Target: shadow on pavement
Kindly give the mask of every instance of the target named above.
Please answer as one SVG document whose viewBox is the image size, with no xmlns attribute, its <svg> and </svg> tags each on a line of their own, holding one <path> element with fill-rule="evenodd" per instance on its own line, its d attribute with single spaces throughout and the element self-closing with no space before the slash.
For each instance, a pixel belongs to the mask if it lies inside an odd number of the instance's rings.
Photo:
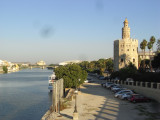
<svg viewBox="0 0 160 120">
<path fill-rule="evenodd" d="M 153 108 L 154 110 L 153 106 L 150 106 L 154 103 L 140 103 L 134 104 L 127 101 L 122 100 L 115 98 L 114 97 L 113 93 L 109 90 L 105 88 L 101 87 L 101 85 L 96 83 L 88 83 L 83 85 L 83 88 L 81 88 L 81 92 L 87 94 L 89 94 L 97 96 L 103 96 L 105 99 L 101 105 L 100 110 L 96 111 L 97 114 L 92 114 L 97 118 L 94 120 L 145 120 L 149 117 L 145 115 L 144 116 L 140 115 L 140 111 L 134 108 L 138 105 L 140 105 L 145 106 L 149 108 L 148 110 L 150 110 L 150 108 Z M 89 102 L 88 100 L 87 102 Z"/>
<path fill-rule="evenodd" d="M 73 119 L 73 117 L 69 115 L 61 113 L 60 114 L 60 115 L 70 119 Z"/>
</svg>

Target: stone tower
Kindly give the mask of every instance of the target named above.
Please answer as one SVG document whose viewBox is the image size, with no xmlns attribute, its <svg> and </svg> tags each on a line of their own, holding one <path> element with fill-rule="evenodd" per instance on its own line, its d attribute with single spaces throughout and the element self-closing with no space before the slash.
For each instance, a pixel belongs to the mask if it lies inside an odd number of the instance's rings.
<svg viewBox="0 0 160 120">
<path fill-rule="evenodd" d="M 126 18 L 124 22 L 124 27 L 122 29 L 122 39 L 116 40 L 114 42 L 114 71 L 120 71 L 118 70 L 124 67 L 130 63 L 131 61 L 138 69 L 138 40 L 136 39 L 131 39 L 130 36 L 130 29 L 128 25 L 128 21 Z"/>
<path fill-rule="evenodd" d="M 128 26 L 128 20 L 126 18 L 124 22 L 124 27 L 122 29 L 122 39 L 130 39 L 130 28 Z"/>
</svg>

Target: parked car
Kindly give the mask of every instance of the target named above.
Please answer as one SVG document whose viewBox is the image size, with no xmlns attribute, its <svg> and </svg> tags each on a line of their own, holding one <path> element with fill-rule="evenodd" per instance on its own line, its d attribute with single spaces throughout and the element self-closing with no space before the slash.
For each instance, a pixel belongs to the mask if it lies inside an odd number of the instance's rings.
<svg viewBox="0 0 160 120">
<path fill-rule="evenodd" d="M 126 78 L 126 82 L 134 82 L 133 78 Z"/>
<path fill-rule="evenodd" d="M 106 87 L 106 83 L 104 82 L 105 83 L 101 83 L 102 88 L 103 87 Z"/>
<path fill-rule="evenodd" d="M 122 90 L 127 90 L 127 88 L 118 88 L 120 89 L 116 88 L 118 89 L 112 91 L 115 93 L 116 93 Z"/>
<path fill-rule="evenodd" d="M 120 80 L 117 76 L 114 80 L 113 78 L 113 81 L 118 81 L 119 83 Z"/>
<path fill-rule="evenodd" d="M 116 85 L 110 89 L 113 91 L 121 88 L 123 87 L 119 85 Z"/>
<path fill-rule="evenodd" d="M 140 102 L 149 102 L 150 100 L 150 99 L 144 96 L 137 94 L 133 94 L 133 96 L 132 94 L 130 98 L 127 99 L 131 102 L 135 102 L 133 103 Z"/>
<path fill-rule="evenodd" d="M 116 84 L 112 84 L 107 87 L 107 88 L 111 90 L 113 88 L 111 87 L 118 86 Z"/>
<path fill-rule="evenodd" d="M 86 80 L 85 79 L 84 83 L 88 83 L 90 81 Z"/>
<path fill-rule="evenodd" d="M 99 80 L 105 80 L 105 78 L 106 77 L 103 76 L 99 77 Z"/>
<path fill-rule="evenodd" d="M 115 97 L 117 97 L 117 98 L 121 95 L 125 93 L 134 93 L 130 90 L 122 90 L 120 91 L 116 93 L 115 92 Z"/>
<path fill-rule="evenodd" d="M 133 93 L 127 92 L 129 93 L 125 93 L 119 96 L 119 98 L 124 100 L 125 99 L 126 100 L 130 98 Z"/>
<path fill-rule="evenodd" d="M 106 86 L 110 84 L 113 84 L 113 82 L 106 82 L 106 83 L 105 87 Z"/>
<path fill-rule="evenodd" d="M 109 83 L 111 84 L 107 84 L 106 87 L 107 88 L 109 89 L 111 86 L 116 85 L 113 83 Z"/>
</svg>

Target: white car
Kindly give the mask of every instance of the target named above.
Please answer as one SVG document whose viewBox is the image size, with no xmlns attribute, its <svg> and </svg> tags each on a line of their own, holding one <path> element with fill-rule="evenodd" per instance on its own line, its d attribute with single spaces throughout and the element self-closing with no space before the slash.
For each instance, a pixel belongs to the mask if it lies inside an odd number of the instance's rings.
<svg viewBox="0 0 160 120">
<path fill-rule="evenodd" d="M 133 78 L 126 78 L 126 82 L 134 82 Z"/>
<path fill-rule="evenodd" d="M 119 85 L 117 85 L 111 88 L 112 91 L 117 90 L 123 87 Z"/>
<path fill-rule="evenodd" d="M 129 93 L 125 93 L 119 96 L 120 99 L 126 99 L 130 98 L 133 93 L 127 92 Z"/>
<path fill-rule="evenodd" d="M 121 95 L 125 93 L 134 93 L 130 90 L 122 90 L 118 92 L 115 94 L 115 97 L 119 97 Z"/>
<path fill-rule="evenodd" d="M 84 83 L 88 83 L 90 81 L 86 80 L 85 79 Z"/>
</svg>

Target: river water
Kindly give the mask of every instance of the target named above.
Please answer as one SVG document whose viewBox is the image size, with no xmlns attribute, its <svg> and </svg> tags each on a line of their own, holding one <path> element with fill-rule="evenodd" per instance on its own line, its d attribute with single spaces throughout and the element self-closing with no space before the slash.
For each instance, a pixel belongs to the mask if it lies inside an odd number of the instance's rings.
<svg viewBox="0 0 160 120">
<path fill-rule="evenodd" d="M 34 68 L 36 69 L 29 70 L 31 69 L 20 70 L 22 71 L 6 74 L 0 74 L 0 120 L 40 120 L 41 118 L 44 114 L 49 108 L 51 104 L 52 97 L 51 94 L 48 89 L 48 76 L 52 74 L 52 70 Z"/>
</svg>

